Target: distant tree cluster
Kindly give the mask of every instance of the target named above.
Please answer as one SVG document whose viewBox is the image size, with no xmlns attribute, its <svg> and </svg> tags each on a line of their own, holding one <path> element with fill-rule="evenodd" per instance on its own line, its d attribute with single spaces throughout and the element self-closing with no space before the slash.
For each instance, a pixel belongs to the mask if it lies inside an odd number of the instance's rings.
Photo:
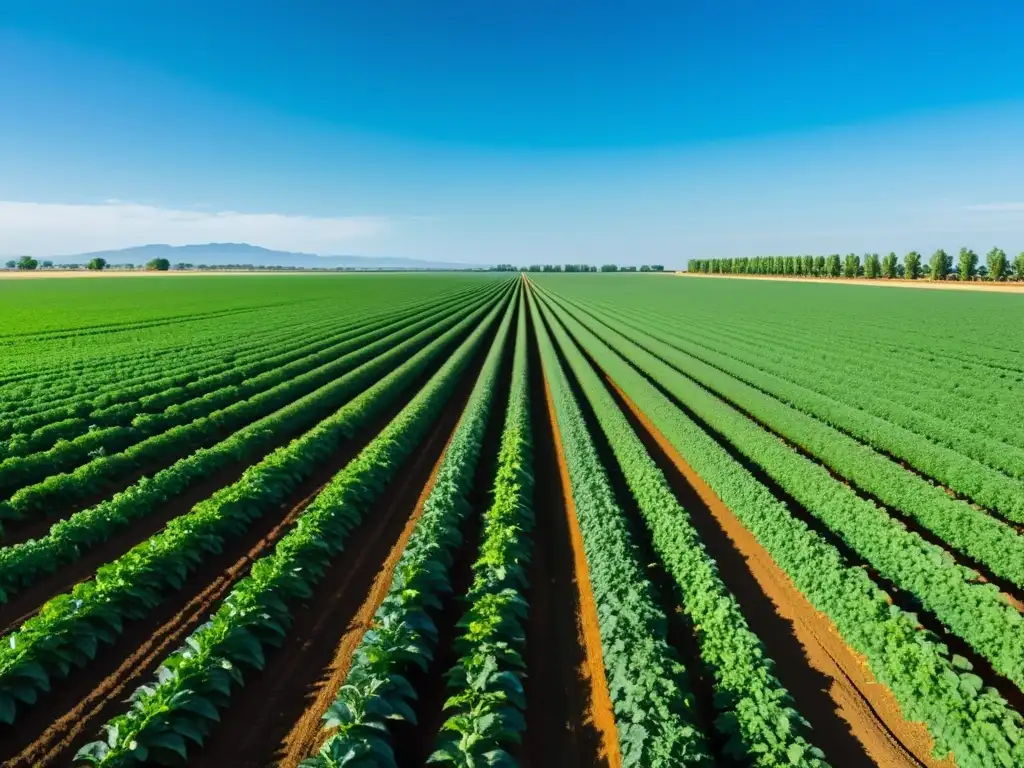
<svg viewBox="0 0 1024 768">
<path fill-rule="evenodd" d="M 508 272 L 554 272 L 577 273 L 610 272 L 663 272 L 665 268 L 661 265 L 643 265 L 639 267 L 633 266 L 620 266 L 613 264 L 607 264 L 600 267 L 584 264 L 544 265 L 532 265 L 519 267 L 509 264 L 498 264 L 489 271 Z"/>
<path fill-rule="evenodd" d="M 986 255 L 986 263 L 981 265 L 978 254 L 967 248 L 960 248 L 955 267 L 953 255 L 941 249 L 935 251 L 926 266 L 919 252 L 913 251 L 903 257 L 902 264 L 894 251 L 881 258 L 877 253 L 866 254 L 862 257 L 856 254 L 819 256 L 779 256 L 689 260 L 687 268 L 688 272 L 712 274 L 782 275 L 800 277 L 891 279 L 916 279 L 973 281 L 977 280 L 1000 281 L 1024 281 L 1024 252 L 1020 253 L 1011 264 L 1005 252 L 998 248 L 991 249 Z"/>
</svg>

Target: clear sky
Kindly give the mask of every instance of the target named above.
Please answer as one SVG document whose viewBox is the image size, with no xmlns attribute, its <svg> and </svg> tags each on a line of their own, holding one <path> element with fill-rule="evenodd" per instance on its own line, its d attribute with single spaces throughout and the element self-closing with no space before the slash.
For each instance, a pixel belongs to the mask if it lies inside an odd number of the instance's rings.
<svg viewBox="0 0 1024 768">
<path fill-rule="evenodd" d="M 684 264 L 687 258 L 743 255 L 1003 247 L 1013 253 L 1024 249 L 1024 4 L 999 0 L 983 3 L 911 0 L 696 0 L 665 2 L 490 0 L 267 1 L 263 0 L 0 0 L 0 254 L 52 255 L 159 242 L 248 241 L 262 246 L 321 253 L 408 256 L 481 263 L 565 261 Z"/>
</svg>

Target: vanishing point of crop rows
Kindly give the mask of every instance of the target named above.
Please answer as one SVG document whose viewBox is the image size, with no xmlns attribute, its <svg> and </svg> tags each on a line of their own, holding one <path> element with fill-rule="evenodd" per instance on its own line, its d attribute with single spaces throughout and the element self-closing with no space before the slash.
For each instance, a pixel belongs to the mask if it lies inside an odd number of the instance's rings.
<svg viewBox="0 0 1024 768">
<path fill-rule="evenodd" d="M 53 280 L 4 286 L 0 308 L 0 761 L 5 766 L 593 766 L 1024 766 L 1024 314 L 1020 296 L 651 275 L 437 274 L 192 276 L 170 280 Z"/>
</svg>

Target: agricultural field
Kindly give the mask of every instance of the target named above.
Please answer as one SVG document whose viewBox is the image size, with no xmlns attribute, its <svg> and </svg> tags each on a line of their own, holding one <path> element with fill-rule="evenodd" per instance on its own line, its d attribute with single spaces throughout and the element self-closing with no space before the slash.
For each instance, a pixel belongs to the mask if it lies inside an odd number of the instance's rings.
<svg viewBox="0 0 1024 768">
<path fill-rule="evenodd" d="M 773 282 L 677 279 L 668 275 L 451 274 L 24 281 L 0 284 L 0 759 L 4 766 L 562 766 L 1024 766 L 1024 304 L 1015 296 Z"/>
</svg>

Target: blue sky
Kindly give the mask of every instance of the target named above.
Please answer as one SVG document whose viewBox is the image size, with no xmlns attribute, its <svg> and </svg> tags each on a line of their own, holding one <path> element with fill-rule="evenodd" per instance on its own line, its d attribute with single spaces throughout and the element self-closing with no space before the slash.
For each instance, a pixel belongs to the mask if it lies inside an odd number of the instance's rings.
<svg viewBox="0 0 1024 768">
<path fill-rule="evenodd" d="M 0 0 L 0 253 L 60 254 L 154 242 L 247 241 L 270 247 L 317 252 L 405 256 L 476 262 L 570 261 L 684 264 L 687 258 L 783 253 L 959 248 L 1024 250 L 1024 63 L 1018 52 L 1024 6 L 1011 2 L 967 3 L 884 0 L 767 3 L 758 1 L 626 2 L 316 2 Z"/>
</svg>

